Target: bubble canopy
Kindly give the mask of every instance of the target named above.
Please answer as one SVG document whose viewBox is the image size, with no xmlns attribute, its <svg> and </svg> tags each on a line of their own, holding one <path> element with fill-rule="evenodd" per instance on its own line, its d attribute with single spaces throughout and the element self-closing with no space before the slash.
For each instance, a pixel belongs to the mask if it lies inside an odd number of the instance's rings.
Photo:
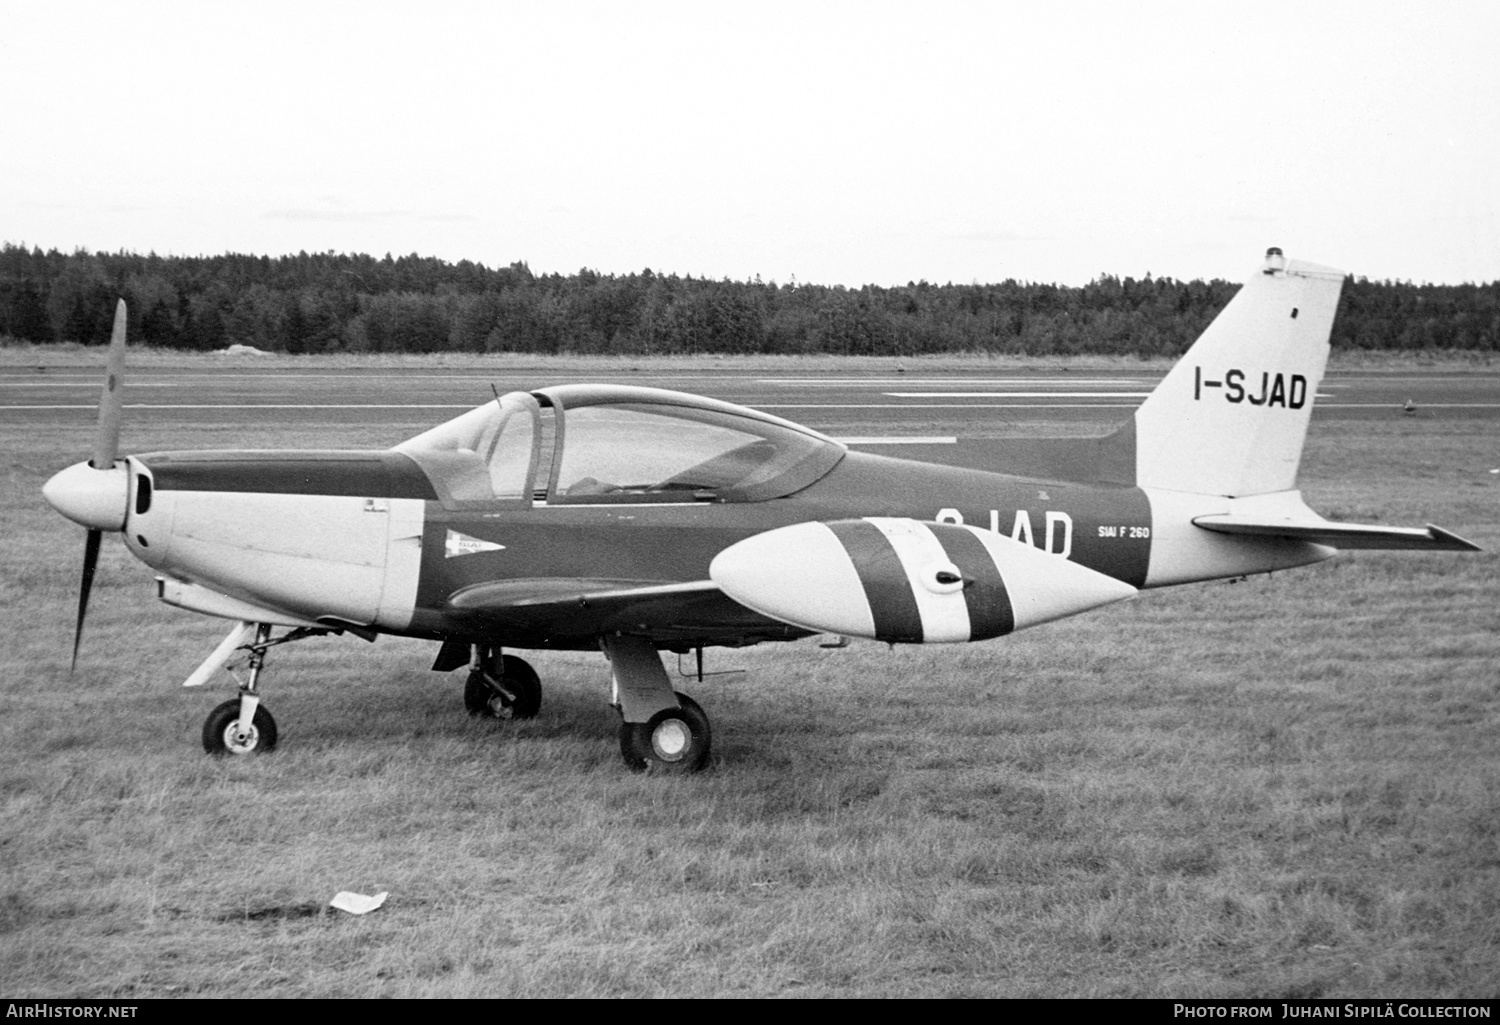
<svg viewBox="0 0 1500 1025">
<path fill-rule="evenodd" d="M 828 473 L 843 457 L 845 446 L 816 432 L 747 408 L 675 392 L 621 386 L 569 385 L 531 393 L 511 392 L 395 447 L 423 470 L 446 507 L 545 501 L 547 505 L 670 502 L 753 502 L 778 498 L 802 489 Z"/>
</svg>

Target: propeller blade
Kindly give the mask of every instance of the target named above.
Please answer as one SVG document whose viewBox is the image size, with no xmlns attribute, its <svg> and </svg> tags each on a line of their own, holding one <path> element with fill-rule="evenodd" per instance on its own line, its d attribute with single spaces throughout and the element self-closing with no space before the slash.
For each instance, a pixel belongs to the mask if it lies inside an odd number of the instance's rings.
<svg viewBox="0 0 1500 1025">
<path fill-rule="evenodd" d="M 90 465 L 97 469 L 108 469 L 113 466 L 117 452 L 123 401 L 123 378 L 125 366 L 127 311 L 125 301 L 121 298 L 117 303 L 106 367 L 106 378 L 100 395 L 98 427 L 94 452 Z"/>
<path fill-rule="evenodd" d="M 87 535 L 82 576 L 70 674 L 75 669 L 79 650 L 86 613 L 100 549 L 102 531 L 98 529 L 89 529 Z"/>
</svg>

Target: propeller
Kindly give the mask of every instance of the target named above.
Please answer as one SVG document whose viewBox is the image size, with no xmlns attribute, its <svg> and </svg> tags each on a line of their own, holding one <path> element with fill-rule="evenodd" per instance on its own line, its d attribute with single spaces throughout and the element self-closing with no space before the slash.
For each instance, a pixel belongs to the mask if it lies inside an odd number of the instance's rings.
<svg viewBox="0 0 1500 1025">
<path fill-rule="evenodd" d="M 93 458 L 89 464 L 97 469 L 109 469 L 113 467 L 117 453 L 123 402 L 122 388 L 125 363 L 127 312 L 125 301 L 121 298 L 117 303 L 106 363 L 106 379 L 102 388 L 99 405 L 98 429 Z"/>
<path fill-rule="evenodd" d="M 102 531 L 96 528 L 92 528 L 87 531 L 82 577 L 77 614 L 70 672 L 75 671 L 90 594 L 95 573 L 102 535 Z"/>
<path fill-rule="evenodd" d="M 106 362 L 106 377 L 100 395 L 98 425 L 93 455 L 86 467 L 76 466 L 60 472 L 44 489 L 44 496 L 60 511 L 88 527 L 86 540 L 70 673 L 75 669 L 105 523 L 115 524 L 113 530 L 123 527 L 128 499 L 128 479 L 115 471 L 123 403 L 123 379 L 125 360 L 127 309 L 122 298 L 117 304 Z M 101 471 L 110 475 L 106 480 Z"/>
</svg>

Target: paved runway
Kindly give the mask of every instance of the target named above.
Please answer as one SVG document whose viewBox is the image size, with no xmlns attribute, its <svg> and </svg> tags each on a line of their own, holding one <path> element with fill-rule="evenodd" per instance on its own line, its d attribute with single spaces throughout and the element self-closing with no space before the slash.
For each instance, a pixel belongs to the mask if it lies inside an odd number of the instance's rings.
<svg viewBox="0 0 1500 1025">
<path fill-rule="evenodd" d="M 161 427 L 273 421 L 286 426 L 301 423 L 380 427 L 371 445 L 386 445 L 392 426 L 419 429 L 442 422 L 500 392 L 581 381 L 604 381 L 694 392 L 761 409 L 841 437 L 1004 435 L 1007 424 L 1070 423 L 1067 433 L 1122 422 L 1160 380 L 1160 374 L 1086 370 L 988 371 L 800 373 L 742 369 L 671 371 L 582 372 L 520 367 L 503 371 L 300 370 L 140 368 L 129 373 L 125 400 L 130 421 Z M 1454 419 L 1492 419 L 1500 414 L 1500 370 L 1446 368 L 1426 371 L 1348 371 L 1331 373 L 1320 386 L 1314 415 L 1318 420 L 1391 419 L 1409 399 L 1422 415 Z M 92 426 L 101 372 L 82 368 L 0 368 L 0 426 Z"/>
</svg>

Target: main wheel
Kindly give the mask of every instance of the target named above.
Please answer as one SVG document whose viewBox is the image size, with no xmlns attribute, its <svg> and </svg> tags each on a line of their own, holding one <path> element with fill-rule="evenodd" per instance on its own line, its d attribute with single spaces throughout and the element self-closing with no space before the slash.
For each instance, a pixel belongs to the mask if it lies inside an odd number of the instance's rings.
<svg viewBox="0 0 1500 1025">
<path fill-rule="evenodd" d="M 217 756 L 231 754 L 237 756 L 269 752 L 275 748 L 278 737 L 275 721 L 264 705 L 258 705 L 252 719 L 250 730 L 241 737 L 237 728 L 240 711 L 240 698 L 232 698 L 215 707 L 205 721 L 202 732 L 202 740 L 205 752 Z"/>
<path fill-rule="evenodd" d="M 707 764 L 711 746 L 711 730 L 708 717 L 694 700 L 679 692 L 676 696 L 681 708 L 661 710 L 646 723 L 623 723 L 620 732 L 621 753 L 627 767 L 636 772 L 649 770 L 673 774 L 687 774 L 699 771 Z"/>
<path fill-rule="evenodd" d="M 537 674 L 530 664 L 517 656 L 505 655 L 501 661 L 501 676 L 498 688 L 492 681 L 493 677 L 482 670 L 471 671 L 465 685 L 464 700 L 465 706 L 471 716 L 524 719 L 534 717 L 540 709 L 542 697 L 541 685 Z"/>
</svg>

